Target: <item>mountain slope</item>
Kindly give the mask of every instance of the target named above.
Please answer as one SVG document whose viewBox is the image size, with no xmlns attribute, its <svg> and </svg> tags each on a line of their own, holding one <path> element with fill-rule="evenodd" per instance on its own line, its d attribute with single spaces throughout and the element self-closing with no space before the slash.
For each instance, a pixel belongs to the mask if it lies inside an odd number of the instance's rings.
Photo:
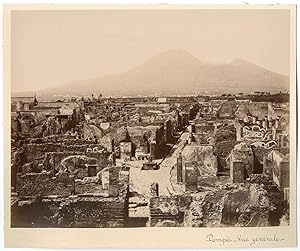
<svg viewBox="0 0 300 251">
<path fill-rule="evenodd" d="M 289 77 L 272 72 L 249 62 L 239 59 L 235 60 L 228 64 L 212 64 L 204 63 L 184 50 L 177 49 L 168 51 L 151 58 L 139 66 L 129 71 L 115 75 L 107 76 L 66 84 L 60 88 L 49 89 L 42 92 L 81 95 L 95 93 L 102 93 L 106 96 L 111 95 L 146 95 L 159 94 L 163 95 L 180 94 L 205 91 L 235 92 L 240 91 L 276 91 L 289 89 Z"/>
</svg>

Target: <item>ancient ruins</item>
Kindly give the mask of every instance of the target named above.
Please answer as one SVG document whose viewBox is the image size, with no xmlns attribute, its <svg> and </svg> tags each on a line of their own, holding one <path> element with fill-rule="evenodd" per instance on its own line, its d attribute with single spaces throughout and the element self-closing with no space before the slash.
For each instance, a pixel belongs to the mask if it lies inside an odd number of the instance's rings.
<svg viewBox="0 0 300 251">
<path fill-rule="evenodd" d="M 95 95 L 62 99 L 50 101 L 40 101 L 38 96 L 26 97 L 12 97 L 11 105 L 11 227 L 192 227 L 211 227 L 234 226 L 256 227 L 289 225 L 289 93 L 272 94 L 268 93 L 241 94 L 177 96 L 163 97 L 134 97 L 112 98 Z"/>
</svg>

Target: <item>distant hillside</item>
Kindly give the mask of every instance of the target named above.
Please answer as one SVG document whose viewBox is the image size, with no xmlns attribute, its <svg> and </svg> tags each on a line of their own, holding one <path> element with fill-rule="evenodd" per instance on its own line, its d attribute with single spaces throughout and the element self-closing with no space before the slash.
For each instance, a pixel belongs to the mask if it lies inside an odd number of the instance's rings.
<svg viewBox="0 0 300 251">
<path fill-rule="evenodd" d="M 148 60 L 137 67 L 126 72 L 115 75 L 101 77 L 93 79 L 84 80 L 66 84 L 59 88 L 43 90 L 37 94 L 58 94 L 81 95 L 87 95 L 93 93 L 101 93 L 106 96 L 135 95 L 151 95 L 155 94 L 160 95 L 184 94 L 207 91 L 222 92 L 268 91 L 273 92 L 282 91 L 289 88 L 289 79 L 288 77 L 265 69 L 252 63 L 239 59 L 233 61 L 227 64 L 210 64 L 202 62 L 198 59 L 186 51 L 177 49 L 168 51 L 158 55 Z"/>
</svg>

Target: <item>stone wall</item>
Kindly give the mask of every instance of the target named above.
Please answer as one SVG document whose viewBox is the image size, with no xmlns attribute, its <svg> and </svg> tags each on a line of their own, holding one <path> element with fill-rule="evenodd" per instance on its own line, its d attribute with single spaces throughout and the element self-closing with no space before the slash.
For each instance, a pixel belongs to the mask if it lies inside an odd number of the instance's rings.
<svg viewBox="0 0 300 251">
<path fill-rule="evenodd" d="M 124 196 L 124 191 L 126 195 L 126 189 L 128 188 L 129 178 L 129 172 L 120 174 L 120 167 L 112 166 L 101 171 L 97 173 L 97 176 L 93 177 L 86 177 L 82 179 L 75 179 L 75 194 L 96 194 L 106 197 L 113 197 Z M 103 172 L 109 172 L 109 176 L 107 182 L 107 188 L 104 188 L 102 182 L 102 176 Z"/>
<path fill-rule="evenodd" d="M 186 163 L 185 166 L 185 190 L 188 191 L 197 191 L 198 177 L 200 176 L 197 164 L 197 162 L 193 163 Z"/>
<path fill-rule="evenodd" d="M 54 144 L 59 143 L 68 143 L 73 145 L 88 144 L 94 143 L 94 141 L 88 140 L 81 138 L 76 138 L 75 134 L 74 136 L 73 136 L 69 134 L 62 134 L 58 135 L 54 135 L 46 136 L 42 138 L 28 138 L 24 140 L 24 143 L 29 144 L 33 144 L 52 143 Z"/>
<path fill-rule="evenodd" d="M 192 144 L 185 147 L 182 152 L 182 163 L 184 172 L 183 173 L 183 180 L 185 183 L 185 166 L 194 166 L 198 168 L 199 174 L 200 175 L 207 176 L 205 175 L 210 176 L 210 175 L 215 176 L 218 170 L 217 164 L 217 159 L 213 151 L 213 146 L 207 145 L 194 145 Z"/>
<path fill-rule="evenodd" d="M 120 180 L 120 167 L 111 167 L 107 169 L 109 172 L 109 186 L 108 190 L 103 191 L 101 180 L 101 172 L 98 172 L 97 176 L 93 177 L 87 177 L 88 172 L 87 168 L 75 173 L 65 172 L 59 172 L 55 175 L 50 171 L 48 172 L 44 171 L 40 173 L 35 173 L 17 174 L 16 187 L 19 197 L 32 196 L 32 197 L 53 195 L 64 196 L 68 196 L 72 194 L 105 193 L 111 197 L 116 197 L 125 193 L 128 186 L 129 179 L 129 175 L 123 175 Z"/>
<path fill-rule="evenodd" d="M 198 195 L 193 197 L 193 201 L 190 206 L 190 207 L 186 213 L 185 218 L 185 225 L 183 226 L 190 227 L 220 227 L 220 224 L 222 216 L 223 203 L 224 197 L 228 191 L 227 191 L 225 187 L 221 189 L 208 190 Z"/>
<path fill-rule="evenodd" d="M 247 178 L 254 173 L 254 157 L 253 152 L 250 146 L 245 143 L 241 143 L 236 145 L 235 145 L 234 149 L 231 152 L 229 159 L 229 163 L 231 171 L 229 171 L 233 173 L 234 164 L 236 168 L 237 167 L 234 163 L 238 162 L 242 162 L 244 165 L 244 178 Z M 241 167 L 239 164 L 239 168 Z"/>
<path fill-rule="evenodd" d="M 78 194 L 101 194 L 104 196 L 108 196 L 108 193 L 105 194 L 103 191 L 101 182 L 96 181 L 90 181 L 88 182 L 75 180 L 75 193 Z"/>
<path fill-rule="evenodd" d="M 116 199 L 108 198 L 99 198 L 87 199 L 83 198 L 67 205 L 61 210 L 60 214 L 62 217 L 62 224 L 66 227 L 124 227 L 128 214 L 128 203 L 126 199 L 114 198 Z"/>
<path fill-rule="evenodd" d="M 240 161 L 235 161 L 231 164 L 230 175 L 231 181 L 234 183 L 243 183 L 245 180 L 245 166 L 244 162 Z"/>
<path fill-rule="evenodd" d="M 188 196 L 174 196 L 172 197 L 154 197 L 150 198 L 150 226 L 163 227 L 183 226 L 184 220 L 184 212 L 191 202 L 191 198 Z"/>
<path fill-rule="evenodd" d="M 21 198 L 27 196 L 44 196 L 53 195 L 66 196 L 71 195 L 74 189 L 74 183 L 73 179 L 66 175 L 65 174 L 57 176 L 53 176 L 50 172 L 45 172 L 41 173 L 37 173 L 17 174 L 17 180 L 16 189 L 19 197 Z"/>
<path fill-rule="evenodd" d="M 132 143 L 130 142 L 120 142 L 120 158 L 123 160 L 130 160 L 132 156 L 133 149 L 132 148 Z"/>
<path fill-rule="evenodd" d="M 98 140 L 98 143 L 105 148 L 106 148 L 107 151 L 112 152 L 113 150 L 112 139 L 113 138 L 107 135 L 104 135 L 103 137 Z"/>
<path fill-rule="evenodd" d="M 30 162 L 37 159 L 41 159 L 43 158 L 45 153 L 48 152 L 63 152 L 67 151 L 72 152 L 80 152 L 84 153 L 87 152 L 87 149 L 91 149 L 92 152 L 94 148 L 98 148 L 98 151 L 102 151 L 101 150 L 105 151 L 101 145 L 99 144 L 85 144 L 81 145 L 81 144 L 78 145 L 66 143 L 44 143 L 42 144 L 29 144 L 25 145 L 24 151 L 26 155 L 26 158 L 27 162 Z"/>
<path fill-rule="evenodd" d="M 66 152 L 50 152 L 46 153 L 44 158 L 43 165 L 45 170 L 52 170 L 54 174 L 61 169 L 66 167 L 69 172 L 72 173 L 76 172 L 76 178 L 82 178 L 88 176 L 88 169 L 85 164 L 93 163 L 97 164 L 96 172 L 100 171 L 109 165 L 110 161 L 108 159 L 110 154 L 106 152 L 100 153 L 91 152 L 83 154 L 80 152 L 70 152 L 64 151 Z"/>
<path fill-rule="evenodd" d="M 226 224 L 233 225 L 237 224 L 238 220 L 238 218 L 242 212 L 246 210 L 248 203 L 250 200 L 250 191 L 240 190 L 236 190 L 238 191 L 230 192 L 225 196 L 223 209 L 222 212 L 222 222 Z M 244 207 L 246 208 L 241 208 Z"/>
<path fill-rule="evenodd" d="M 84 197 L 72 196 L 74 197 L 60 198 L 48 198 L 38 199 L 31 201 L 24 201 L 24 203 L 19 203 L 19 206 L 15 207 L 12 213 L 12 227 L 38 227 L 42 228 L 49 227 L 65 227 L 69 228 L 74 227 L 125 227 L 128 215 L 128 198 L 114 198 L 92 197 Z"/>
<path fill-rule="evenodd" d="M 222 212 L 222 223 L 233 226 L 245 226 L 254 227 L 278 225 L 279 224 L 279 220 L 282 214 L 281 209 L 279 205 L 281 200 L 277 196 L 273 203 L 269 200 L 274 195 L 272 195 L 260 185 L 256 184 L 252 184 L 242 189 L 240 189 L 229 192 L 225 197 L 224 202 L 224 206 Z M 275 218 L 279 218 L 277 224 Z"/>
</svg>

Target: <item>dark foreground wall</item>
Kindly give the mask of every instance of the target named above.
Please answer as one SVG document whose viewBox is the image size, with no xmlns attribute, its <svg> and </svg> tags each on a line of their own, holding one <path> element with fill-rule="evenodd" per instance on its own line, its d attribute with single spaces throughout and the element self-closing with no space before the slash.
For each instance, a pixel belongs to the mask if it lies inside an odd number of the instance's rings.
<svg viewBox="0 0 300 251">
<path fill-rule="evenodd" d="M 82 227 L 89 227 L 93 228 L 100 227 L 125 227 L 128 216 L 128 198 L 119 198 L 75 197 L 73 198 L 55 198 L 57 199 L 47 198 L 19 202 L 18 206 L 14 205 L 12 208 L 12 213 L 11 222 L 12 227 Z"/>
<path fill-rule="evenodd" d="M 189 196 L 174 196 L 170 197 L 154 197 L 150 198 L 150 227 L 178 227 L 184 225 L 184 216 L 186 208 L 188 208 L 192 200 Z"/>
</svg>

